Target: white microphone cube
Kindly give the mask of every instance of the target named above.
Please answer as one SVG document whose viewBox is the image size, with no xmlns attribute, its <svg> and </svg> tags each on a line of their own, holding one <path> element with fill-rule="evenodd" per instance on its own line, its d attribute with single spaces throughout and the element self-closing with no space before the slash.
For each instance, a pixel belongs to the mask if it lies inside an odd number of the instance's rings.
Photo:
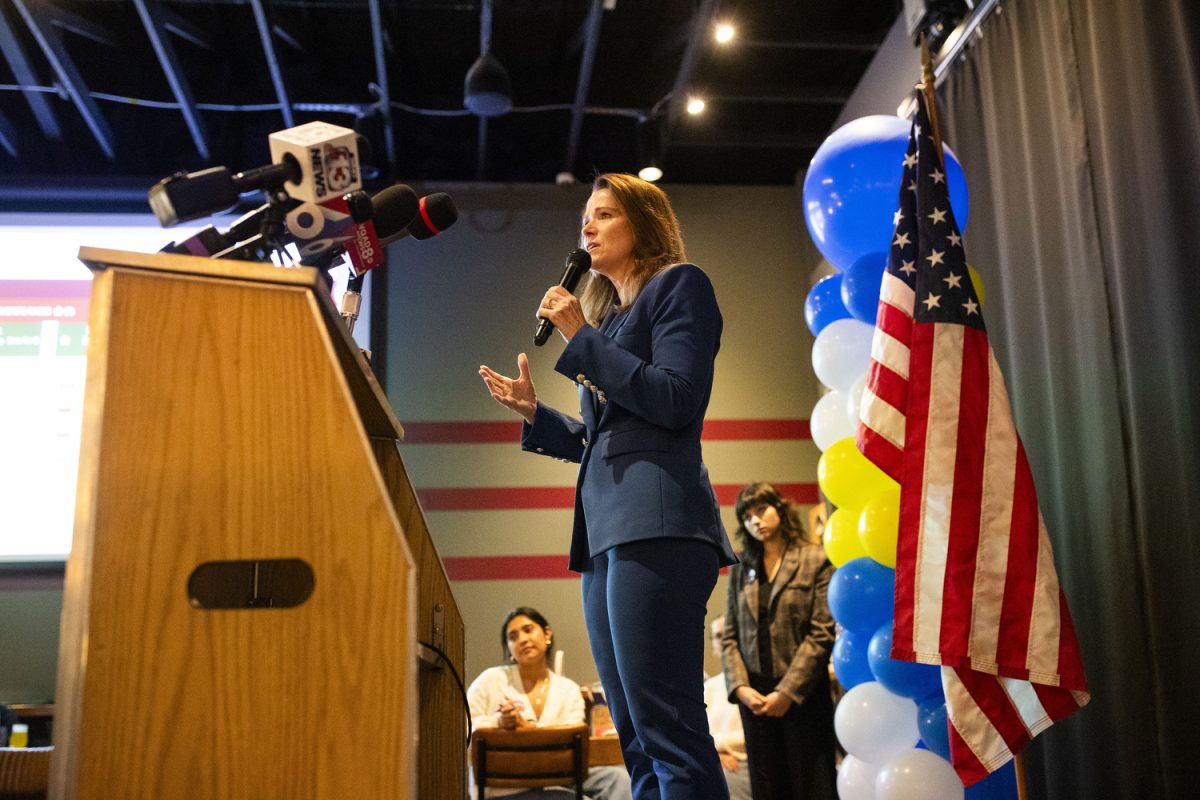
<svg viewBox="0 0 1200 800">
<path fill-rule="evenodd" d="M 315 121 L 268 135 L 272 162 L 280 163 L 287 154 L 293 156 L 301 167 L 302 175 L 299 184 L 287 183 L 285 188 L 293 198 L 314 203 L 320 203 L 363 188 L 355 130 L 319 121 Z"/>
</svg>

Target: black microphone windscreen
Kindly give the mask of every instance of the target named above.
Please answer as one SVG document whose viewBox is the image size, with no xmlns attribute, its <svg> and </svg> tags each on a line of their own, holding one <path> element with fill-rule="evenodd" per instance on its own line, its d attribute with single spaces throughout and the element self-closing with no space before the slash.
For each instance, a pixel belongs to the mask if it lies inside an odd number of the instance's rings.
<svg viewBox="0 0 1200 800">
<path fill-rule="evenodd" d="M 564 271 L 559 283 L 567 291 L 573 293 L 581 278 L 591 268 L 591 256 L 586 250 L 576 248 L 569 253 L 565 260 Z M 544 345 L 554 328 L 553 322 L 540 316 L 534 335 L 534 345 L 539 346 Z"/>
<path fill-rule="evenodd" d="M 421 198 L 419 204 L 419 213 L 408 226 L 408 233 L 418 240 L 424 240 L 437 235 L 455 223 L 458 217 L 458 211 L 451 197 L 443 192 L 437 192 Z"/>
<path fill-rule="evenodd" d="M 573 293 L 581 278 L 591 268 L 591 255 L 585 250 L 578 248 L 569 253 L 565 261 L 565 267 L 561 285 L 569 292 Z"/>
<path fill-rule="evenodd" d="M 239 192 L 230 171 L 224 167 L 215 167 L 192 173 L 177 173 L 156 183 L 148 192 L 148 202 L 162 226 L 168 227 L 230 208 L 238 202 Z"/>
<path fill-rule="evenodd" d="M 411 223 L 418 214 L 419 201 L 414 191 L 407 185 L 398 183 L 386 188 L 373 196 L 374 212 L 373 221 L 377 237 L 382 240 L 399 234 Z"/>
<path fill-rule="evenodd" d="M 376 211 L 374 207 L 374 200 L 366 191 L 359 190 L 346 194 L 343 198 L 353 221 L 357 224 L 363 223 L 374 218 Z"/>
</svg>

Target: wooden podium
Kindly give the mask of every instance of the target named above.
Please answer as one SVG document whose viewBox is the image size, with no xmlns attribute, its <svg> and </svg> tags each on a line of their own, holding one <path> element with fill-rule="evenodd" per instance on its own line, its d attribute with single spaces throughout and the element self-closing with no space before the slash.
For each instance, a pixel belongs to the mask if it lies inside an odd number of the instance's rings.
<svg viewBox="0 0 1200 800">
<path fill-rule="evenodd" d="M 465 797 L 465 708 L 450 671 L 422 642 L 437 646 L 461 675 L 464 651 L 462 621 L 398 451 L 402 429 L 314 271 L 164 254 L 141 254 L 83 248 L 79 256 L 93 271 L 86 392 L 74 536 L 64 591 L 50 797 L 56 800 L 223 800 Z"/>
</svg>

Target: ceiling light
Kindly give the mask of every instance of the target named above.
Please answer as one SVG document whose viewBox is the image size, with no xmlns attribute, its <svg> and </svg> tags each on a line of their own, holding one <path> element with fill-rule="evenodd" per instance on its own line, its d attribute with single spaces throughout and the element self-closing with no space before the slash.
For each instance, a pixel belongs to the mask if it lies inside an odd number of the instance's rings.
<svg viewBox="0 0 1200 800">
<path fill-rule="evenodd" d="M 655 115 L 639 118 L 636 130 L 638 164 L 641 165 L 637 174 L 642 179 L 654 183 L 663 177 L 661 166 L 665 143 L 663 137 L 664 127 Z"/>
<path fill-rule="evenodd" d="M 715 41 L 721 44 L 727 44 L 735 37 L 735 29 L 730 23 L 718 23 L 714 29 L 714 37 Z"/>
<path fill-rule="evenodd" d="M 485 117 L 499 116 L 507 113 L 513 108 L 511 80 L 505 68 L 490 52 L 485 52 L 475 62 L 467 73 L 464 84 L 464 106 L 470 111 L 478 116 Z"/>
<path fill-rule="evenodd" d="M 655 182 L 662 178 L 663 173 L 660 167 L 653 163 L 639 169 L 638 175 L 640 178 L 649 182 Z"/>
<path fill-rule="evenodd" d="M 705 102 L 702 98 L 694 96 L 689 96 L 686 107 L 689 114 L 696 115 L 701 113 L 705 108 Z"/>
</svg>

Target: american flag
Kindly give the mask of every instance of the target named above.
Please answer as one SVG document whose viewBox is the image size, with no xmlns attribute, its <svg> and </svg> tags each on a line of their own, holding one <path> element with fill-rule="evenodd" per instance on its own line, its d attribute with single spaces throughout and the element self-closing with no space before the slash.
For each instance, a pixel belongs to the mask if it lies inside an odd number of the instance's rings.
<svg viewBox="0 0 1200 800">
<path fill-rule="evenodd" d="M 924 95 L 921 91 L 905 158 L 895 228 L 883 282 L 857 436 L 859 450 L 901 485 L 892 657 L 941 666 L 950 725 L 951 760 L 964 784 L 970 785 L 1006 763 L 1040 732 L 1090 701 L 1072 621 L 1057 576 L 1026 455 L 1013 422 L 1003 379 L 990 345 L 949 199 L 946 175 Z"/>
</svg>

